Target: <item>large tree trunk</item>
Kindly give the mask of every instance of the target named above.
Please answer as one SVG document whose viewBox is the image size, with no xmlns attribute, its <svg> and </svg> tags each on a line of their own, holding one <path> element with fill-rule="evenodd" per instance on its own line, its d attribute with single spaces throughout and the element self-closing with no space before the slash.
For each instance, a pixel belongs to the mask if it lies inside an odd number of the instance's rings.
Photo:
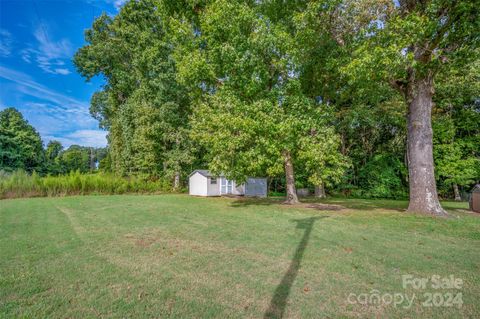
<svg viewBox="0 0 480 319">
<path fill-rule="evenodd" d="M 325 188 L 324 183 L 322 183 L 316 186 L 315 187 L 315 197 L 320 198 L 326 198 Z"/>
<path fill-rule="evenodd" d="M 291 155 L 289 151 L 284 151 L 283 156 L 284 154 L 284 163 L 286 178 L 286 204 L 295 204 L 299 203 L 299 202 L 296 191 L 295 183 L 294 170 Z"/>
<path fill-rule="evenodd" d="M 455 201 L 461 201 L 461 198 L 458 186 L 455 182 L 453 185 L 454 194 L 455 198 Z"/>
<path fill-rule="evenodd" d="M 432 130 L 431 121 L 433 86 L 433 78 L 431 74 L 420 77 L 411 76 L 406 91 L 406 95 L 408 106 L 407 131 L 407 153 L 408 159 L 410 198 L 408 211 L 435 215 L 438 216 L 447 216 L 446 211 L 441 207 L 438 197 L 434 173 Z"/>
</svg>

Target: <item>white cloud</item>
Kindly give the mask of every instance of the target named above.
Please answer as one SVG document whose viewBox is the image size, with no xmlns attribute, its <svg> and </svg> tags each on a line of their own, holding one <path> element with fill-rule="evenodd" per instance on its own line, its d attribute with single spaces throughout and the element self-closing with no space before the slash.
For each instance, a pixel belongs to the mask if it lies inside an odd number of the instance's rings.
<svg viewBox="0 0 480 319">
<path fill-rule="evenodd" d="M 40 23 L 34 31 L 34 36 L 37 41 L 35 48 L 29 47 L 20 51 L 20 54 L 23 60 L 28 63 L 36 62 L 37 64 L 44 72 L 54 74 L 67 75 L 71 73 L 69 70 L 64 67 L 66 59 L 70 59 L 73 53 L 72 45 L 68 39 L 62 39 L 57 41 L 53 41 L 51 36 L 45 23 Z"/>
<path fill-rule="evenodd" d="M 100 147 L 106 146 L 107 141 L 106 140 L 107 131 L 97 130 L 78 130 L 66 136 L 80 142 L 83 145 L 93 146 Z"/>
<path fill-rule="evenodd" d="M 62 68 L 58 68 L 54 70 L 57 74 L 66 75 L 70 74 L 71 73 L 68 69 Z"/>
<path fill-rule="evenodd" d="M 54 135 L 60 132 L 71 132 L 72 130 L 97 128 L 99 123 L 89 115 L 80 113 L 71 112 L 67 112 L 61 107 L 57 105 L 49 103 L 23 102 L 18 108 L 32 123 L 42 136 L 49 135 Z"/>
<path fill-rule="evenodd" d="M 99 130 L 78 130 L 71 133 L 62 136 L 58 136 L 52 135 L 44 137 L 46 145 L 50 140 L 56 140 L 62 143 L 62 145 L 66 148 L 72 145 L 88 146 L 93 147 L 105 147 L 107 144 L 106 136 L 107 132 Z"/>
<path fill-rule="evenodd" d="M 62 39 L 59 41 L 51 41 L 51 35 L 48 35 L 47 27 L 43 24 L 40 24 L 35 31 L 34 35 L 37 40 L 39 44 L 39 50 L 46 59 L 54 59 L 68 57 L 70 56 L 72 51 L 72 47 L 68 39 Z"/>
<path fill-rule="evenodd" d="M 11 34 L 11 33 L 4 29 L 0 29 L 0 56 L 5 57 L 6 57 L 10 56 L 12 49 L 13 38 Z"/>
<path fill-rule="evenodd" d="M 130 0 L 104 0 L 104 2 L 111 5 L 118 11 L 120 10 L 123 5 L 129 1 Z M 83 0 L 90 5 L 96 6 L 96 7 L 98 6 L 100 1 L 98 0 Z"/>
<path fill-rule="evenodd" d="M 115 0 L 114 3 L 115 8 L 118 10 L 120 10 L 120 8 L 128 1 L 126 0 Z"/>
<path fill-rule="evenodd" d="M 106 0 L 106 2 L 113 5 L 118 12 L 121 8 L 128 0 Z"/>
<path fill-rule="evenodd" d="M 11 82 L 12 88 L 15 92 L 20 93 L 37 98 L 40 101 L 32 102 L 23 102 L 17 108 L 39 132 L 45 144 L 52 140 L 58 140 L 66 147 L 74 144 L 86 146 L 101 147 L 106 146 L 106 132 L 95 128 L 98 127 L 98 122 L 90 116 L 88 109 L 90 104 L 52 90 L 38 83 L 28 75 L 2 66 L 0 64 L 0 77 Z M 0 101 L 0 108 L 4 108 L 2 101 Z"/>
<path fill-rule="evenodd" d="M 70 112 L 89 115 L 88 107 L 89 108 L 88 103 L 80 101 L 66 95 L 54 91 L 36 82 L 26 74 L 4 67 L 0 65 L 0 77 L 18 84 L 17 90 L 23 93 L 51 103 L 52 104 L 56 105 L 65 112 Z"/>
<path fill-rule="evenodd" d="M 31 63 L 31 59 L 32 51 L 31 49 L 24 49 L 20 51 L 20 54 L 23 61 L 30 64 Z"/>
</svg>

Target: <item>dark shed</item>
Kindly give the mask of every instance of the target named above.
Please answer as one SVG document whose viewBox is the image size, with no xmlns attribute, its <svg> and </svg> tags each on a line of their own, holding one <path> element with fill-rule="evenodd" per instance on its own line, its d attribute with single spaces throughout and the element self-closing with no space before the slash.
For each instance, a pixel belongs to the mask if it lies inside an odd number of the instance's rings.
<svg viewBox="0 0 480 319">
<path fill-rule="evenodd" d="M 247 180 L 245 184 L 245 196 L 260 197 L 267 197 L 268 190 L 267 179 L 265 178 L 247 178 Z"/>
<path fill-rule="evenodd" d="M 474 211 L 475 212 L 480 213 L 480 184 L 477 184 L 472 190 L 470 197 L 470 210 Z"/>
</svg>

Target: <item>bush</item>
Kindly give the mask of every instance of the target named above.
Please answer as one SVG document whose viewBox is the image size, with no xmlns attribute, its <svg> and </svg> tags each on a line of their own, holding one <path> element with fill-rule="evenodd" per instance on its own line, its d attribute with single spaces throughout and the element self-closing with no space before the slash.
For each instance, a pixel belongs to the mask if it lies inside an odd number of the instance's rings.
<svg viewBox="0 0 480 319">
<path fill-rule="evenodd" d="M 372 156 L 364 165 L 359 167 L 355 175 L 352 170 L 344 179 L 344 182 L 338 186 L 335 190 L 331 192 L 334 196 L 357 198 L 375 198 L 398 199 L 404 199 L 408 198 L 408 183 L 406 178 L 408 174 L 406 166 L 397 158 L 384 154 Z"/>
<path fill-rule="evenodd" d="M 0 199 L 8 198 L 29 197 L 56 196 L 99 194 L 149 193 L 170 192 L 171 186 L 169 181 L 161 179 L 151 179 L 144 177 L 121 177 L 110 174 L 101 173 L 95 174 L 82 174 L 77 171 L 64 175 L 40 177 L 34 171 L 31 175 L 23 171 L 18 171 L 11 173 L 0 171 Z"/>
<path fill-rule="evenodd" d="M 407 170 L 404 164 L 396 158 L 385 155 L 375 155 L 359 172 L 359 189 L 352 192 L 353 196 L 372 198 L 394 198 L 392 199 L 406 198 L 408 193 L 408 184 L 401 178 L 407 174 Z"/>
</svg>

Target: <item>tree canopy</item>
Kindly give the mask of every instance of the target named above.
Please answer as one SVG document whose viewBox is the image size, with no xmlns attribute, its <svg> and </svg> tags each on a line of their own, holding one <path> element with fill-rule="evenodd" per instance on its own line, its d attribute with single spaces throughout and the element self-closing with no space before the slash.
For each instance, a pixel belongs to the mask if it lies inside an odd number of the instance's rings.
<svg viewBox="0 0 480 319">
<path fill-rule="evenodd" d="M 24 118 L 20 112 L 13 108 L 8 108 L 0 112 L 0 170 L 11 171 L 21 169 L 31 172 L 40 169 L 44 158 L 43 149 L 43 145 L 39 134 Z"/>
<path fill-rule="evenodd" d="M 24 118 L 22 114 L 14 108 L 8 108 L 0 112 L 0 171 L 12 172 L 18 170 L 22 170 L 30 173 L 35 172 L 41 175 L 52 175 L 65 174 L 72 171 L 87 172 L 93 171 L 97 169 L 97 163 L 103 160 L 107 154 L 106 148 L 97 148 L 74 145 L 70 146 L 68 149 L 64 149 L 61 143 L 55 140 L 49 141 L 45 149 L 43 147 L 43 143 L 39 134 Z"/>
<path fill-rule="evenodd" d="M 178 176 L 183 166 L 191 163 L 194 149 L 186 137 L 189 123 L 188 118 L 191 104 L 185 88 L 177 80 L 176 62 L 173 58 L 174 36 L 167 8 L 162 1 L 132 1 L 126 4 L 117 16 L 113 17 L 102 15 L 84 35 L 88 44 L 76 53 L 74 61 L 79 72 L 88 79 L 96 75 L 102 75 L 107 80 L 103 90 L 94 94 L 91 101 L 91 114 L 100 121 L 101 127 L 108 129 L 109 155 L 113 170 L 121 174 L 137 174 Z"/>
<path fill-rule="evenodd" d="M 116 16 L 101 15 L 85 33 L 87 44 L 76 52 L 74 62 L 79 71 L 87 80 L 100 74 L 105 80 L 104 88 L 92 96 L 90 112 L 108 132 L 109 150 L 104 165 L 116 173 L 168 177 L 175 187 L 195 168 L 207 168 L 239 181 L 255 174 L 281 180 L 286 186 L 289 201 L 296 202 L 295 185 L 326 186 L 330 191 L 361 196 L 398 198 L 410 195 L 410 210 L 444 215 L 436 194 L 449 196 L 479 180 L 478 101 L 480 95 L 478 76 L 480 18 L 475 1 L 451 1 L 445 0 L 411 1 L 370 0 L 252 1 L 199 0 L 191 1 L 140 0 L 127 2 Z"/>
</svg>

